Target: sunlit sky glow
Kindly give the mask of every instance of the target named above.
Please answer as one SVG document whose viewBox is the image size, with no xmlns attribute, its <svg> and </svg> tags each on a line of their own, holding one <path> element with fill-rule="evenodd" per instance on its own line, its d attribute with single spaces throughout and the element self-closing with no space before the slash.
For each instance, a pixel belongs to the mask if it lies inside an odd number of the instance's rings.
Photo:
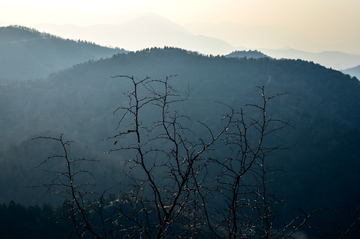
<svg viewBox="0 0 360 239">
<path fill-rule="evenodd" d="M 99 1 L 89 0 L 85 1 L 75 0 L 50 1 L 45 0 L 0 0 L 0 24 L 5 25 L 13 24 L 28 25 L 39 23 L 84 25 L 105 24 L 117 24 L 123 21 L 124 17 L 147 12 L 158 14 L 180 25 L 193 22 L 209 22 L 213 23 L 230 22 L 252 26 L 257 26 L 275 24 L 286 27 L 295 31 L 306 35 L 314 40 L 326 43 L 333 43 L 350 40 L 360 39 L 360 0 L 354 0 L 180 0 L 105 0 Z"/>
</svg>

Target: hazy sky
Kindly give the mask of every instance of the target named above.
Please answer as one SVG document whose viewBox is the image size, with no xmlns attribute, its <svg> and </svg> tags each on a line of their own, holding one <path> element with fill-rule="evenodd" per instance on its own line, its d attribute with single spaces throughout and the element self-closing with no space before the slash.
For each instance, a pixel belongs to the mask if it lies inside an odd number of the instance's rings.
<svg viewBox="0 0 360 239">
<path fill-rule="evenodd" d="M 181 25 L 191 22 L 209 22 L 213 23 L 230 22 L 253 26 L 275 24 L 287 27 L 295 31 L 306 35 L 312 39 L 322 42 L 333 43 L 348 40 L 360 39 L 360 0 L 125 0 L 85 0 L 63 0 L 59 1 L 39 0 L 0 0 L 0 23 L 28 25 L 36 23 L 45 23 L 87 25 L 102 23 L 119 23 L 124 16 L 138 13 L 151 12 L 165 17 L 172 21 Z"/>
</svg>

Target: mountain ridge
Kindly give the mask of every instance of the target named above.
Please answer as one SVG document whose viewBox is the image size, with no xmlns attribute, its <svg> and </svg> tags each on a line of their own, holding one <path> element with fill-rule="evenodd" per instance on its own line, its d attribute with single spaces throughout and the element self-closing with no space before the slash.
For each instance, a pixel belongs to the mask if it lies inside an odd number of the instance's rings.
<svg viewBox="0 0 360 239">
<path fill-rule="evenodd" d="M 281 195 L 286 195 L 288 199 L 287 206 L 284 211 L 301 206 L 305 212 L 325 207 L 339 207 L 347 205 L 348 198 L 356 199 L 360 197 L 358 187 L 360 180 L 357 176 L 359 168 L 360 112 L 356 110 L 360 107 L 360 84 L 358 80 L 340 72 L 308 61 L 300 60 L 261 58 L 228 58 L 224 56 L 209 56 L 178 48 L 165 47 L 144 49 L 140 51 L 115 54 L 111 57 L 95 61 L 87 61 L 50 75 L 46 80 L 14 82 L 0 85 L 0 111 L 2 118 L 0 144 L 0 161 L 4 169 L 0 189 L 4 192 L 2 200 L 8 200 L 12 195 L 20 204 L 28 198 L 21 195 L 23 183 L 35 182 L 34 176 L 28 170 L 32 165 L 33 149 L 37 152 L 36 159 L 42 158 L 46 159 L 47 153 L 56 152 L 56 148 L 40 143 L 36 146 L 28 137 L 45 136 L 63 133 L 68 138 L 77 142 L 81 145 L 77 152 L 91 158 L 101 157 L 101 153 L 115 147 L 113 142 L 102 140 L 117 133 L 118 122 L 122 115 L 113 111 L 119 107 L 128 105 L 128 97 L 122 93 L 134 90 L 131 80 L 124 78 L 112 78 L 117 75 L 128 75 L 140 80 L 148 76 L 154 79 L 154 83 L 171 75 L 178 75 L 170 79 L 171 86 L 188 99 L 177 103 L 168 111 L 187 116 L 192 120 L 184 122 L 183 127 L 192 129 L 194 134 L 204 139 L 212 136 L 203 124 L 216 132 L 221 125 L 221 120 L 231 109 L 223 106 L 231 106 L 234 111 L 239 112 L 244 108 L 245 120 L 262 116 L 258 110 L 246 105 L 262 103 L 256 86 L 264 86 L 266 95 L 270 97 L 277 94 L 288 93 L 268 102 L 266 116 L 272 119 L 280 119 L 292 126 L 285 129 L 264 141 L 265 144 L 280 143 L 284 149 L 276 152 L 269 156 L 269 165 L 286 171 L 275 178 L 282 185 L 276 190 Z M 112 184 L 119 174 L 125 158 L 134 157 L 129 153 L 116 154 L 108 161 L 117 165 L 91 168 L 99 178 L 97 183 L 106 186 L 110 180 Z M 324 230 L 337 229 L 347 212 L 347 208 L 337 211 L 337 217 L 323 217 L 317 222 Z M 152 123 L 157 112 L 150 110 L 138 116 L 144 127 Z M 228 152 L 220 142 L 213 154 L 219 158 L 228 157 Z M 30 190 L 32 201 L 39 202 L 44 199 L 43 195 Z M 39 173 L 35 180 L 44 180 L 46 177 Z M 31 177 L 19 180 L 17 175 Z M 153 85 L 153 89 L 164 90 Z"/>
<path fill-rule="evenodd" d="M 317 63 L 329 68 L 333 68 L 337 70 L 341 70 L 347 68 L 353 67 L 359 65 L 360 61 L 360 55 L 350 54 L 342 52 L 336 51 L 324 51 L 316 53 L 301 51 L 292 48 L 278 49 L 268 49 L 260 48 L 258 50 L 274 58 L 281 59 L 281 58 L 290 59 L 300 59 Z"/>
<path fill-rule="evenodd" d="M 257 50 L 261 51 L 267 49 L 264 53 L 275 58 L 289 58 L 296 59 L 301 58 L 305 55 L 304 60 L 308 60 L 339 70 L 356 66 L 360 64 L 359 59 L 353 59 L 355 55 L 347 53 L 349 58 L 338 59 L 336 56 L 329 58 L 318 56 L 319 52 L 332 48 L 324 48 L 322 43 L 314 42 L 305 36 L 280 26 L 266 26 L 252 27 L 235 24 L 225 23 L 216 25 L 227 27 L 220 27 L 226 34 L 232 36 L 235 34 L 238 39 L 247 39 L 248 44 L 245 42 L 227 41 L 215 34 L 211 33 L 213 24 L 211 24 L 208 31 L 204 26 L 200 32 L 191 31 L 190 25 L 181 26 L 163 17 L 153 14 L 143 14 L 117 24 L 106 24 L 82 27 L 74 26 L 70 28 L 68 26 L 42 25 L 36 25 L 36 27 L 47 32 L 60 32 L 62 35 L 71 39 L 88 39 L 105 46 L 114 46 L 133 51 L 141 50 L 146 48 L 167 46 L 172 47 L 179 47 L 193 51 L 197 51 L 203 54 L 225 55 L 236 50 Z M 286 47 L 293 49 L 303 49 L 295 42 L 309 42 L 309 45 L 313 45 L 313 52 L 298 50 L 292 54 L 280 51 Z M 253 43 L 258 41 L 263 43 L 255 45 Z M 272 56 L 269 49 L 281 49 L 279 50 L 272 50 Z M 271 45 L 271 41 L 277 43 Z"/>
<path fill-rule="evenodd" d="M 235 48 L 228 43 L 222 40 L 198 34 L 196 35 L 190 33 L 185 29 L 178 25 L 171 22 L 165 18 L 143 16 L 120 24 L 112 25 L 96 25 L 84 27 L 73 26 L 71 32 L 66 34 L 66 27 L 62 26 L 48 25 L 49 26 L 37 25 L 36 27 L 48 32 L 62 32 L 64 36 L 74 39 L 91 39 L 99 44 L 106 46 L 117 46 L 131 51 L 135 51 L 147 48 L 156 47 L 162 47 L 166 46 L 183 48 L 194 51 L 198 51 L 204 54 L 225 54 L 234 50 Z"/>
<path fill-rule="evenodd" d="M 343 73 L 348 74 L 355 77 L 359 80 L 360 80 L 360 65 L 356 66 L 355 67 L 342 70 Z"/>
<path fill-rule="evenodd" d="M 189 23 L 184 26 L 193 33 L 196 32 L 216 38 L 221 38 L 228 42 L 235 47 L 239 46 L 243 46 L 254 49 L 263 48 L 267 48 L 276 49 L 290 46 L 291 48 L 302 49 L 305 44 L 308 50 L 309 49 L 313 51 L 319 49 L 323 49 L 323 44 L 313 40 L 306 36 L 284 27 L 277 25 L 251 26 L 227 22 L 215 24 L 209 23 Z"/>
<path fill-rule="evenodd" d="M 0 66 L 1 64 L 0 75 L 0 79 L 17 80 L 31 80 L 45 78 L 51 73 L 59 71 L 85 61 L 92 60 L 97 60 L 103 57 L 108 57 L 120 52 L 125 52 L 125 50 L 117 48 L 118 49 L 107 48 L 84 41 L 75 41 L 58 37 L 47 33 L 42 33 L 34 29 L 19 26 L 0 27 Z"/>
</svg>

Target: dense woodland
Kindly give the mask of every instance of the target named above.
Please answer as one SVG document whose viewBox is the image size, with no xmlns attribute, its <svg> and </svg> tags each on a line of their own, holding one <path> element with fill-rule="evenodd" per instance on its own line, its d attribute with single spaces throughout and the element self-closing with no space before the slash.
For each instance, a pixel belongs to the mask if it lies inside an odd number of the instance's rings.
<svg viewBox="0 0 360 239">
<path fill-rule="evenodd" d="M 64 198 L 46 193 L 46 189 L 38 186 L 48 182 L 55 176 L 48 171 L 55 171 L 64 166 L 61 162 L 52 161 L 41 167 L 36 167 L 48 157 L 62 151 L 55 142 L 31 139 L 40 136 L 58 137 L 62 133 L 67 140 L 77 141 L 70 147 L 73 156 L 99 160 L 95 162 L 79 164 L 79 168 L 92 172 L 96 179 L 94 189 L 100 191 L 111 188 L 108 193 L 116 195 L 124 170 L 124 162 L 132 155 L 125 152 L 102 153 L 115 148 L 114 141 L 104 139 L 116 134 L 120 113 L 113 113 L 119 106 L 127 105 L 127 97 L 122 93 L 133 90 L 131 82 L 125 79 L 111 77 L 117 75 L 126 75 L 138 78 L 162 79 L 174 74 L 169 83 L 184 96 L 188 99 L 174 104 L 172 109 L 186 115 L 192 120 L 185 125 L 193 130 L 198 138 L 207 138 L 207 128 L 199 127 L 198 120 L 216 132 L 221 126 L 221 118 L 230 110 L 223 103 L 238 111 L 243 108 L 247 120 L 258 117 L 258 112 L 245 104 L 259 104 L 259 95 L 256 86 L 263 86 L 267 95 L 286 93 L 268 103 L 267 114 L 271 117 L 287 122 L 290 126 L 269 136 L 268 142 L 277 142 L 284 148 L 269 156 L 270 164 L 280 170 L 273 178 L 278 183 L 275 192 L 286 199 L 286 206 L 278 209 L 280 215 L 291 215 L 296 207 L 309 212 L 316 209 L 327 208 L 324 212 L 317 214 L 309 221 L 317 230 L 305 233 L 309 235 L 320 235 L 326 238 L 336 238 L 359 216 L 357 208 L 360 204 L 359 184 L 360 154 L 360 82 L 355 78 L 311 62 L 299 60 L 276 60 L 266 57 L 243 57 L 239 58 L 207 55 L 171 47 L 146 49 L 136 52 L 115 53 L 113 49 L 101 49 L 111 53 L 110 58 L 96 59 L 89 56 L 100 52 L 99 46 L 84 42 L 75 42 L 21 28 L 5 28 L 0 40 L 0 112 L 1 116 L 0 159 L 2 170 L 0 177 L 0 198 L 2 215 L 23 215 L 11 220 L 1 218 L 14 226 L 25 225 L 35 238 L 47 236 L 51 227 L 44 218 L 56 218 L 56 208 L 62 205 Z M 21 66 L 37 69 L 34 64 L 41 65 L 47 62 L 55 67 L 46 66 L 41 74 L 23 75 Z M 154 121 L 152 112 L 146 112 L 141 120 Z M 219 143 L 217 150 L 218 157 L 225 157 L 226 152 Z M 11 238 L 13 229 L 9 225 L 8 232 L 3 238 Z M 70 68 L 58 63 L 62 61 L 71 64 Z M 75 52 L 81 52 L 81 58 L 74 57 Z M 36 55 L 37 61 L 32 61 L 30 55 Z M 65 56 L 63 49 L 67 49 L 70 54 Z M 80 64 L 69 62 L 70 58 Z M 36 232 L 40 228 L 46 228 L 41 232 Z M 48 60 L 50 56 L 58 61 Z M 93 180 L 85 177 L 81 180 Z M 64 238 L 59 231 L 59 238 Z M 37 44 L 40 40 L 46 43 Z M 46 71 L 49 75 L 43 78 Z M 42 209 L 37 205 L 44 205 Z"/>
</svg>

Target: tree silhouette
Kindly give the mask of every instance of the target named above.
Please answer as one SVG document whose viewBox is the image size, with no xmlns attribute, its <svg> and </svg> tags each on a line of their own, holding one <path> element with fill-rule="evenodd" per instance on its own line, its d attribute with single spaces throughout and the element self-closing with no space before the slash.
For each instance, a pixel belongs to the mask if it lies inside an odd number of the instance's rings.
<svg viewBox="0 0 360 239">
<path fill-rule="evenodd" d="M 179 104 L 188 98 L 188 93 L 184 97 L 168 83 L 176 76 L 169 76 L 162 80 L 146 77 L 140 80 L 134 77 L 125 75 L 117 75 L 112 78 L 132 81 L 133 90 L 124 93 L 129 103 L 116 108 L 113 114 L 121 112 L 117 127 L 118 133 L 105 139 L 112 142 L 113 148 L 108 153 L 117 153 L 126 159 L 124 169 L 125 175 L 119 186 L 119 195 L 116 200 L 108 201 L 105 197 L 106 192 L 96 193 L 88 189 L 89 182 L 78 182 L 77 177 L 81 174 L 92 176 L 91 172 L 81 170 L 77 164 L 84 161 L 88 163 L 93 160 L 81 159 L 72 159 L 68 151 L 71 141 L 64 141 L 62 134 L 59 138 L 49 137 L 37 137 L 60 142 L 64 154 L 50 156 L 47 160 L 62 159 L 66 165 L 65 170 L 57 172 L 53 181 L 45 185 L 49 191 L 63 195 L 67 200 L 64 205 L 63 218 L 73 223 L 73 233 L 80 238 L 92 237 L 99 238 L 292 238 L 302 228 L 307 227 L 308 219 L 319 210 L 308 213 L 301 210 L 290 219 L 284 219 L 277 213 L 277 209 L 285 204 L 285 200 L 276 194 L 277 183 L 273 181 L 273 175 L 280 170 L 274 167 L 268 157 L 281 148 L 281 144 L 267 140 L 269 136 L 291 125 L 281 120 L 272 118 L 267 109 L 268 102 L 285 94 L 279 94 L 267 97 L 264 87 L 257 87 L 262 103 L 245 105 L 258 110 L 254 117 L 247 117 L 243 108 L 238 112 L 228 105 L 219 104 L 229 112 L 224 114 L 217 128 L 213 129 L 201 122 L 193 123 L 190 118 L 172 109 L 173 105 Z M 198 138 L 198 132 L 202 133 Z"/>
</svg>

